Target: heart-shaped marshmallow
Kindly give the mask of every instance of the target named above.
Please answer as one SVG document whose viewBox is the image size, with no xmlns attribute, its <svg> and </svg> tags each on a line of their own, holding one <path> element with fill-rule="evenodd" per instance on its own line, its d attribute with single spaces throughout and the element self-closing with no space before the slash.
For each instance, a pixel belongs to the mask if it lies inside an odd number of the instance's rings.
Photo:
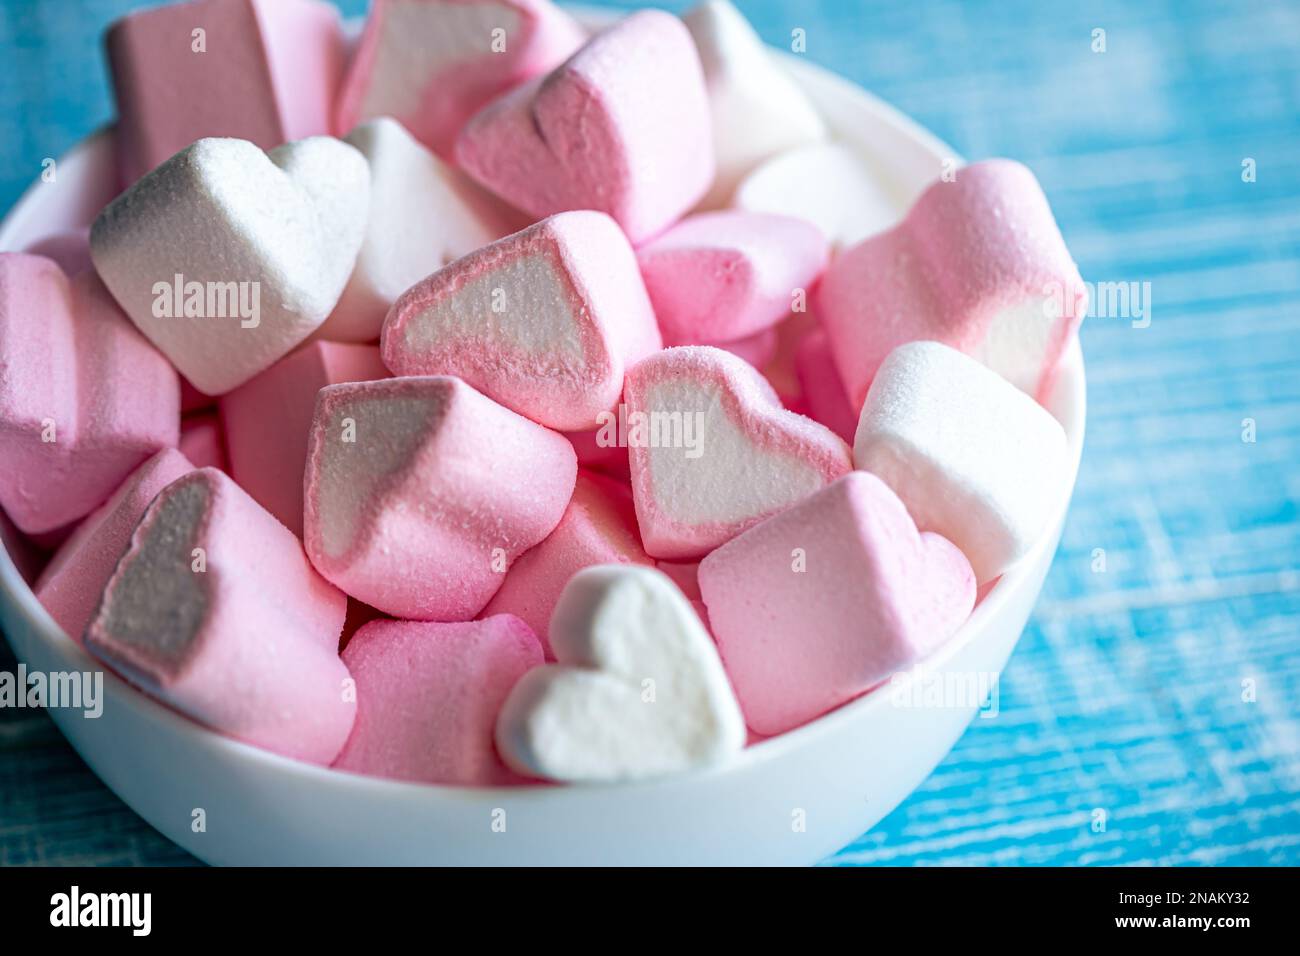
<svg viewBox="0 0 1300 956">
<path fill-rule="evenodd" d="M 826 266 L 830 252 L 819 230 L 801 218 L 730 211 L 700 213 L 685 218 L 637 250 L 637 261 L 666 343 L 676 345 L 732 342 L 766 331 L 790 312 L 800 292 L 804 298 Z"/>
<path fill-rule="evenodd" d="M 496 724 L 496 744 L 505 762 L 519 772 L 558 781 L 612 781 L 650 778 L 720 763 L 744 748 L 746 736 L 740 710 L 709 634 L 687 600 L 666 576 L 652 568 L 619 565 L 590 567 L 573 575 L 561 596 L 550 624 L 551 642 L 559 664 L 532 669 L 513 687 Z"/>
<path fill-rule="evenodd" d="M 395 379 L 327 386 L 318 393 L 304 476 L 304 542 L 312 561 L 324 576 L 355 598 L 394 616 L 421 620 L 464 621 L 478 614 L 500 585 L 512 560 L 547 537 L 559 522 L 570 499 L 576 478 L 576 458 L 571 444 L 561 436 L 497 404 L 455 377 L 401 377 Z"/>
<path fill-rule="evenodd" d="M 808 145 L 776 155 L 756 167 L 736 188 L 730 205 L 739 210 L 800 217 L 816 225 L 837 252 L 849 248 L 868 236 L 882 232 L 899 222 L 901 211 L 877 174 L 859 152 L 842 143 L 827 142 Z"/>
<path fill-rule="evenodd" d="M 396 375 L 456 375 L 505 406 L 548 427 L 576 431 L 597 427 L 600 414 L 610 412 L 618 402 L 626 367 L 661 348 L 660 333 L 631 248 L 620 229 L 608 216 L 591 210 L 557 214 L 464 257 L 402 293 L 385 320 L 381 347 L 385 363 Z"/>
<path fill-rule="evenodd" d="M 752 366 L 729 352 L 704 345 L 667 349 L 640 362 L 628 372 L 625 387 L 626 434 L 639 527 L 647 553 L 659 558 L 699 557 L 755 523 L 827 485 L 852 468 L 847 445 L 822 425 L 784 409 L 770 385 Z"/>
<path fill-rule="evenodd" d="M 157 451 L 178 443 L 179 381 L 172 366 L 128 321 L 92 270 L 70 281 L 53 261 L 40 256 L 0 252 L 0 504 L 20 529 L 32 535 L 50 531 L 83 517 L 109 497 L 129 473 Z"/>
<path fill-rule="evenodd" d="M 330 137 L 315 137 L 283 145 L 266 153 L 246 140 L 200 139 L 152 171 L 105 208 L 92 227 L 91 251 L 94 264 L 115 298 L 139 328 L 201 392 L 216 396 L 236 387 L 279 359 L 320 325 L 334 307 L 349 278 L 366 229 L 370 175 L 365 158 L 352 146 Z"/>
<path fill-rule="evenodd" d="M 635 244 L 653 235 L 691 208 L 707 189 L 714 173 L 707 94 L 697 53 L 685 27 L 676 17 L 658 10 L 644 10 L 631 15 L 594 37 L 560 67 L 490 103 L 465 126 L 454 148 L 458 164 L 500 197 L 538 218 L 569 210 L 591 209 L 609 213 Z"/>
<path fill-rule="evenodd" d="M 709 95 L 717 176 L 703 204 L 707 209 L 725 205 L 741 178 L 761 161 L 782 151 L 822 139 L 826 133 L 825 125 L 806 95 L 772 56 L 743 14 L 728 0 L 706 0 L 682 16 L 699 52 Z"/>
<path fill-rule="evenodd" d="M 349 734 L 357 708 L 346 683 L 349 676 L 336 651 L 346 609 L 345 596 L 314 572 L 298 540 L 223 473 L 207 467 L 184 475 L 163 489 L 146 510 L 111 578 L 84 638 L 87 649 L 145 691 L 214 730 L 282 754 L 315 763 L 328 764 L 337 756 Z"/>
<path fill-rule="evenodd" d="M 574 19 L 547 0 L 375 0 L 340 93 L 337 128 L 347 130 L 361 121 L 383 115 L 394 116 L 421 141 L 445 156 L 466 121 L 497 95 L 563 62 L 586 38 Z"/>
<path fill-rule="evenodd" d="M 945 535 L 967 555 L 981 585 L 997 577 L 1031 548 L 1068 492 L 1069 455 L 1065 432 L 1055 418 L 1031 398 L 976 360 L 938 342 L 920 341 L 897 347 L 886 359 L 875 376 L 861 413 L 853 451 L 855 466 L 880 476 L 902 499 L 919 528 Z"/>
<path fill-rule="evenodd" d="M 919 534 L 901 501 L 881 480 L 864 472 L 853 472 L 785 511 L 749 529 L 705 557 L 699 567 L 699 584 L 711 625 L 749 726 L 765 736 L 785 732 L 855 697 L 944 644 L 968 615 L 975 602 L 976 584 L 970 565 L 954 545 L 935 534 Z"/>
<path fill-rule="evenodd" d="M 840 256 L 827 271 L 816 292 L 816 312 L 827 330 L 842 375 L 854 404 L 861 402 L 882 360 L 897 346 L 916 340 L 940 341 L 980 360 L 1028 394 L 1043 400 L 1052 386 L 1060 359 L 1086 313 L 1087 292 L 1036 178 L 1027 167 L 1009 160 L 990 160 L 956 170 L 956 180 L 935 182 L 921 195 L 903 221 L 890 231 L 866 240 Z"/>
</svg>

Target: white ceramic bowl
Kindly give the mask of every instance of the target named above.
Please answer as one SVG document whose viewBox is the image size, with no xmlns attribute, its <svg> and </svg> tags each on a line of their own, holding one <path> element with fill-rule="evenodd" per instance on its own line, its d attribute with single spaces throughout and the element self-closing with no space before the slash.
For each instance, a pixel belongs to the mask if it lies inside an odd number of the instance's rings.
<svg viewBox="0 0 1300 956">
<path fill-rule="evenodd" d="M 836 851 L 889 813 L 931 772 L 962 734 L 976 706 L 902 707 L 893 688 L 882 688 L 790 733 L 752 745 L 727 767 L 648 783 L 602 786 L 469 789 L 384 781 L 307 765 L 216 735 L 104 673 L 104 715 L 90 720 L 74 709 L 50 711 L 62 733 L 108 787 L 161 833 L 207 862 L 226 864 L 808 864 Z M 996 584 L 955 638 L 926 665 L 931 674 L 992 675 L 1000 673 L 1023 629 L 1053 557 L 1077 472 L 1084 429 L 1085 394 L 1082 358 L 1076 345 L 1069 354 L 1050 409 L 1067 429 L 1072 457 L 1069 485 L 1061 486 L 1055 516 L 1031 552 Z M 785 55 L 788 65 L 841 138 L 869 154 L 903 209 L 938 172 L 943 159 L 956 155 L 923 129 L 875 97 L 795 56 Z M 0 226 L 0 250 L 19 250 L 54 232 L 88 223 L 112 196 L 111 131 L 104 131 L 83 142 L 59 162 L 56 182 L 35 184 Z M 19 660 L 33 672 L 97 670 L 97 664 L 58 628 L 34 597 L 10 557 L 9 528 L 0 555 L 0 622 Z M 195 810 L 202 808 L 207 829 L 194 832 Z"/>
</svg>

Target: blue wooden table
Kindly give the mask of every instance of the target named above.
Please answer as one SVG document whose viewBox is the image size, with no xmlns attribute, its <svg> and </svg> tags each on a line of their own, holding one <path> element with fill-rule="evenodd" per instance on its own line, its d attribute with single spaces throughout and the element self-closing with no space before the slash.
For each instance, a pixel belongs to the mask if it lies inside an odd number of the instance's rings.
<svg viewBox="0 0 1300 956">
<path fill-rule="evenodd" d="M 1027 162 L 1040 176 L 1085 278 L 1142 296 L 1085 323 L 1090 415 L 1084 461 L 1073 509 L 1043 599 L 1003 679 L 997 718 L 978 719 L 937 772 L 891 816 L 828 862 L 848 864 L 1300 864 L 1300 106 L 1300 7 L 1293 2 L 1015 3 L 741 1 L 768 42 L 783 46 L 796 26 L 807 31 L 807 57 L 851 78 L 907 111 L 971 159 L 1005 155 Z M 57 156 L 110 115 L 97 34 L 131 0 L 0 0 L 0 209 L 6 209 L 48 156 Z M 0 711 L 0 863 L 175 863 L 187 860 L 97 783 L 42 715 Z"/>
</svg>

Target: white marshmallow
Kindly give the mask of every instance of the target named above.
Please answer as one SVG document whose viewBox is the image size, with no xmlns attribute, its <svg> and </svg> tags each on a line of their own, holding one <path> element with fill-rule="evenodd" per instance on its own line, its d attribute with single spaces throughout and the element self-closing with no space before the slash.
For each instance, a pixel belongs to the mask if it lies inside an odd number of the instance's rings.
<svg viewBox="0 0 1300 956">
<path fill-rule="evenodd" d="M 337 342 L 366 342 L 378 339 L 385 315 L 396 298 L 410 286 L 462 256 L 493 241 L 509 230 L 494 222 L 489 198 L 462 173 L 440 160 L 391 118 L 380 117 L 357 126 L 344 140 L 365 155 L 370 167 L 370 201 L 367 230 L 351 276 L 334 310 L 313 337 Z"/>
<path fill-rule="evenodd" d="M 736 189 L 730 205 L 745 211 L 783 214 L 803 218 L 818 226 L 836 251 L 849 248 L 863 239 L 892 227 L 901 219 L 903 211 L 862 156 L 845 144 L 825 142 L 787 151 L 764 162 L 747 175 Z"/>
<path fill-rule="evenodd" d="M 1068 447 L 1062 426 L 1031 398 L 974 359 L 938 342 L 918 341 L 897 347 L 886 357 L 868 391 L 855 436 L 854 465 L 881 477 L 902 499 L 920 530 L 939 533 L 957 545 L 970 561 L 980 584 L 994 579 L 1026 553 L 1045 528 L 1068 491 Z"/>
<path fill-rule="evenodd" d="M 690 603 L 666 575 L 654 569 L 627 565 L 600 565 L 581 570 L 568 581 L 551 618 L 549 634 L 558 664 L 532 669 L 516 684 L 501 711 L 496 726 L 496 744 L 505 762 L 520 772 L 557 781 L 607 781 L 643 779 L 719 763 L 744 748 L 746 733 L 741 712 L 712 640 Z"/>
<path fill-rule="evenodd" d="M 106 207 L 92 227 L 91 254 L 96 268 L 125 313 L 196 388 L 216 396 L 237 387 L 278 360 L 319 326 L 333 309 L 351 273 L 366 227 L 369 181 L 366 159 L 352 146 L 330 137 L 311 137 L 265 152 L 247 141 L 223 138 L 200 139 L 153 170 Z"/>
<path fill-rule="evenodd" d="M 820 140 L 826 135 L 825 124 L 807 97 L 779 63 L 775 61 L 751 25 L 729 0 L 705 0 L 682 17 L 693 38 L 701 59 L 709 95 L 717 169 L 715 182 L 700 206 L 713 209 L 725 205 L 741 178 L 764 159 L 793 147 Z"/>
</svg>

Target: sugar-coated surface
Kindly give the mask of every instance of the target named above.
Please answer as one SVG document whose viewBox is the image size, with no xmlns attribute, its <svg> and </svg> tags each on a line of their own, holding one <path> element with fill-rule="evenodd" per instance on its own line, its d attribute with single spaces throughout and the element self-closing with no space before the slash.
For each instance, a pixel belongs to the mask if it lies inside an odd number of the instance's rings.
<svg viewBox="0 0 1300 956">
<path fill-rule="evenodd" d="M 856 470 L 783 512 L 752 527 L 706 556 L 699 565 L 699 585 L 719 649 L 751 730 L 766 735 L 782 733 L 854 698 L 934 650 L 956 631 L 975 603 L 976 584 L 969 563 L 951 543 L 936 535 L 918 533 L 902 502 L 879 478 Z"/>
<path fill-rule="evenodd" d="M 449 154 L 455 136 L 468 119 L 494 97 L 526 80 L 558 65 L 580 45 L 586 36 L 574 20 L 548 0 L 375 0 L 340 94 L 337 128 L 349 130 L 358 122 L 385 115 L 397 118 L 419 139 L 443 155 Z"/>
<path fill-rule="evenodd" d="M 815 308 L 829 335 L 843 379 L 855 403 L 860 402 L 884 357 L 897 345 L 921 339 L 937 340 L 988 362 L 992 369 L 1032 396 L 1045 397 L 1065 348 L 1087 310 L 1087 293 L 1036 178 L 1024 165 L 1007 160 L 990 160 L 955 170 L 953 181 L 938 180 L 925 191 L 899 225 L 850 249 L 831 265 L 818 289 Z"/>
<path fill-rule="evenodd" d="M 313 421 L 305 477 L 305 544 L 315 566 L 348 594 L 394 616 L 425 620 L 467 620 L 479 613 L 498 588 L 511 561 L 547 536 L 560 520 L 573 491 L 577 465 L 572 445 L 563 437 L 502 407 L 454 377 L 410 377 L 330 386 L 320 391 Z"/>
<path fill-rule="evenodd" d="M 85 515 L 108 498 L 131 471 L 159 449 L 176 446 L 179 429 L 179 385 L 175 371 L 122 314 L 92 271 L 69 281 L 51 259 L 23 254 L 0 253 L 0 503 L 21 530 L 31 534 L 53 531 Z"/>
<path fill-rule="evenodd" d="M 359 629 L 341 656 L 356 684 L 357 716 L 350 737 L 334 764 L 337 769 L 389 778 L 433 783 L 490 786 L 521 782 L 497 757 L 492 739 L 497 714 L 511 688 L 525 672 L 543 662 L 541 646 L 530 628 L 518 618 L 504 614 L 473 622 L 453 623 L 374 621 Z"/>
<path fill-rule="evenodd" d="M 510 693 L 496 724 L 496 745 L 507 764 L 524 773 L 562 781 L 609 781 L 650 778 L 719 763 L 744 747 L 745 731 L 740 711 L 708 631 L 679 589 L 658 570 L 630 565 L 603 565 L 584 569 L 569 580 L 551 619 L 550 638 L 558 663 L 529 670 Z"/>
<path fill-rule="evenodd" d="M 460 259 L 407 290 L 396 302 L 384 324 L 382 347 L 385 363 L 397 375 L 455 374 L 505 406 L 550 428 L 584 430 L 598 426 L 600 414 L 613 410 L 621 393 L 625 367 L 658 349 L 663 342 L 631 248 L 616 224 L 607 216 L 590 210 L 555 215 Z"/>
<path fill-rule="evenodd" d="M 105 590 L 104 599 L 85 633 L 86 648 L 143 690 L 218 732 L 309 762 L 328 764 L 342 748 L 353 722 L 356 704 L 346 692 L 348 672 L 337 656 L 337 647 L 346 609 L 345 596 L 315 573 L 295 537 L 223 473 L 211 468 L 189 472 L 163 489 L 146 511 Z"/>
<path fill-rule="evenodd" d="M 699 557 L 745 528 L 822 487 L 851 468 L 847 446 L 830 431 L 810 419 L 784 410 L 767 381 L 746 362 L 720 349 L 702 346 L 667 349 L 631 368 L 624 389 L 628 412 L 647 422 L 642 440 L 629 433 L 629 452 L 639 527 L 647 552 L 658 558 Z"/>
<path fill-rule="evenodd" d="M 154 170 L 107 206 L 92 227 L 91 250 L 96 268 L 128 316 L 199 390 L 215 396 L 237 387 L 287 353 L 326 319 L 347 283 L 366 229 L 369 173 L 365 158 L 349 144 L 324 136 L 285 144 L 266 154 L 249 142 L 233 139 L 201 139 Z M 196 283 L 203 293 L 191 309 L 188 291 L 176 302 L 175 282 Z M 257 314 L 250 308 L 257 294 Z"/>
<path fill-rule="evenodd" d="M 691 208 L 707 190 L 714 173 L 708 100 L 698 56 L 687 30 L 676 17 L 658 10 L 642 10 L 599 33 L 552 73 L 522 86 L 489 104 L 462 129 L 454 148 L 458 164 L 488 188 L 516 206 L 538 217 L 567 210 L 590 209 L 606 212 L 616 220 L 634 243 L 649 238 Z"/>
<path fill-rule="evenodd" d="M 338 12 L 331 4 L 307 0 L 196 0 L 136 11 L 116 23 L 108 33 L 106 43 L 118 114 L 118 146 L 122 180 L 128 185 L 191 143 L 206 137 L 238 137 L 268 150 L 290 140 L 331 133 L 333 96 L 346 56 Z M 195 30 L 203 30 L 202 50 L 196 49 Z"/>
<path fill-rule="evenodd" d="M 918 527 L 945 535 L 969 558 L 981 585 L 995 578 L 1027 551 L 1046 525 L 1058 503 L 1069 465 L 1066 437 L 1059 423 L 1031 398 L 976 361 L 945 345 L 926 341 L 900 346 L 885 360 L 873 382 L 862 411 L 854 446 L 854 465 L 882 477 L 906 504 Z"/>
</svg>

